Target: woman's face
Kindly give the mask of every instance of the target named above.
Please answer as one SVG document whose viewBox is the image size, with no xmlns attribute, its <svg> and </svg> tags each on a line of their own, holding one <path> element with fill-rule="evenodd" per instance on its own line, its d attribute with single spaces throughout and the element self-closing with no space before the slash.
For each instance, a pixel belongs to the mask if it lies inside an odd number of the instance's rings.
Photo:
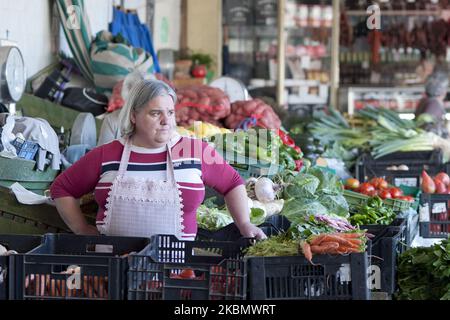
<svg viewBox="0 0 450 320">
<path fill-rule="evenodd" d="M 131 120 L 135 125 L 135 132 L 134 136 L 135 142 L 147 147 L 156 148 L 166 145 L 174 133 L 176 128 L 175 111 L 174 102 L 170 96 L 158 96 L 150 101 L 148 104 L 137 112 L 133 111 L 131 115 Z"/>
</svg>

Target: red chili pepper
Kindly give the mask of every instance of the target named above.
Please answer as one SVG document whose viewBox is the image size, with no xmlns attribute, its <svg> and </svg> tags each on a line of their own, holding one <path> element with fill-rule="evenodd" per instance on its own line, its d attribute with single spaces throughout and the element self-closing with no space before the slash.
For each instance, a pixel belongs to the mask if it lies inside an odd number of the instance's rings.
<svg viewBox="0 0 450 320">
<path fill-rule="evenodd" d="M 295 142 L 288 134 L 281 130 L 278 130 L 278 134 L 284 145 L 285 145 L 289 147 L 294 148 L 295 146 Z"/>
</svg>

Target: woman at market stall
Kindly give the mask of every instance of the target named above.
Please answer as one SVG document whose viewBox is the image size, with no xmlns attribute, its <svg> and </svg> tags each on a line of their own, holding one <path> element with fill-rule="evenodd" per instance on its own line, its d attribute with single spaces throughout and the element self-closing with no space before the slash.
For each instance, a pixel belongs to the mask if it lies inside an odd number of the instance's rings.
<svg viewBox="0 0 450 320">
<path fill-rule="evenodd" d="M 422 115 L 427 114 L 432 117 L 432 121 L 426 121 L 427 123 L 423 128 L 428 131 L 431 131 L 445 138 L 448 138 L 448 131 L 446 127 L 444 100 L 446 96 L 449 82 L 447 73 L 440 71 L 435 71 L 427 78 L 425 86 L 425 97 L 420 100 L 415 114 L 416 118 Z"/>
<path fill-rule="evenodd" d="M 74 233 L 86 235 L 100 234 L 119 236 L 139 236 L 146 237 L 156 234 L 172 234 L 183 240 L 194 240 L 197 231 L 196 214 L 197 209 L 204 199 L 205 185 L 210 186 L 223 195 L 230 213 L 243 236 L 261 239 L 266 237 L 264 233 L 250 222 L 246 191 L 241 176 L 210 146 L 201 140 L 183 137 L 176 133 L 175 110 L 176 94 L 166 83 L 156 80 L 141 80 L 134 85 L 120 114 L 122 138 L 94 149 L 57 177 L 51 187 L 51 195 L 62 218 Z M 93 191 L 99 207 L 97 218 L 97 228 L 86 223 L 76 199 Z"/>
</svg>

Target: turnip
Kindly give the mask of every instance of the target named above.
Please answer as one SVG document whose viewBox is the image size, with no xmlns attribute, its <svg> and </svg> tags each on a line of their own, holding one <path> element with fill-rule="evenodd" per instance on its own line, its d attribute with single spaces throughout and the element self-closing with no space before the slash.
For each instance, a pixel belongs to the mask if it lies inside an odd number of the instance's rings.
<svg viewBox="0 0 450 320">
<path fill-rule="evenodd" d="M 273 215 L 278 214 L 282 211 L 284 204 L 284 200 L 282 199 L 278 200 L 274 200 L 273 202 L 265 203 L 265 205 L 267 213 L 267 217 L 269 217 Z"/>
<path fill-rule="evenodd" d="M 250 209 L 254 206 L 253 201 L 253 200 L 248 197 L 247 196 L 248 206 L 249 210 Z"/>
<path fill-rule="evenodd" d="M 274 201 L 276 196 L 275 191 L 275 187 L 273 181 L 268 178 L 264 177 L 260 177 L 255 184 L 255 194 L 257 199 L 262 202 L 265 203 Z"/>
</svg>

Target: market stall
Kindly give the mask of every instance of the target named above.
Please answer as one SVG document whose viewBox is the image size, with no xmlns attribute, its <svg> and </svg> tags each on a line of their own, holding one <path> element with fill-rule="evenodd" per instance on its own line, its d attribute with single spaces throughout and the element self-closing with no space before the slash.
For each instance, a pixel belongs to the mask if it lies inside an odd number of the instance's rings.
<svg viewBox="0 0 450 320">
<path fill-rule="evenodd" d="M 229 54 L 224 76 L 212 76 L 210 56 L 195 53 L 173 57 L 171 50 L 156 54 L 147 29 L 133 12 L 116 7 L 110 29 L 91 35 L 87 24 L 79 31 L 64 29 L 72 50 L 77 49 L 77 37 L 84 45 L 73 60 L 65 57 L 24 82 L 2 74 L 0 85 L 18 89 L 6 99 L 0 90 L 1 102 L 13 104 L 17 113 L 3 113 L 0 164 L 0 299 L 10 300 L 290 300 L 446 300 L 450 298 L 450 242 L 450 141 L 425 128 L 434 121 L 428 117 L 405 118 L 398 111 L 414 111 L 422 87 L 395 88 L 396 83 L 377 82 L 391 87 L 374 89 L 374 82 L 352 72 L 361 64 L 382 75 L 378 79 L 412 80 L 404 74 L 393 78 L 391 64 L 377 70 L 375 66 L 387 62 L 380 54 L 405 54 L 385 38 L 386 51 L 372 49 L 373 56 L 351 39 L 352 17 L 361 17 L 361 11 L 344 0 L 340 22 L 338 1 L 284 1 L 280 4 L 275 1 L 224 1 L 225 52 Z M 191 233 L 152 234 L 147 237 L 72 234 L 71 222 L 49 195 L 50 185 L 93 149 L 112 151 L 102 153 L 97 177 L 88 183 L 96 188 L 80 196 L 81 213 L 90 231 L 110 227 L 112 196 L 128 167 L 148 167 L 129 181 L 143 181 L 144 171 L 169 172 L 163 183 L 174 182 L 170 194 L 180 211 L 180 227 L 184 221 L 181 189 L 202 192 L 194 213 L 195 227 Z M 99 148 L 121 139 L 122 112 L 134 112 L 134 127 L 138 121 L 131 104 L 144 80 L 156 80 L 173 95 L 174 119 L 180 140 L 201 142 L 202 146 L 235 170 L 208 172 L 208 179 L 224 180 L 234 173 L 244 186 L 245 217 L 268 237 L 245 237 L 225 194 L 201 184 L 175 180 L 203 167 L 195 158 L 183 159 L 166 151 L 156 163 L 133 161 L 126 163 L 119 151 Z M 334 28 L 339 22 L 341 29 L 341 83 L 348 85 L 344 112 L 330 105 L 337 87 L 337 32 Z M 31 122 L 45 120 L 38 138 L 17 127 L 24 119 Z M 129 194 L 117 195 L 117 199 L 140 200 L 143 208 L 155 199 L 142 198 L 127 180 Z M 277 84 L 285 100 L 255 87 Z M 95 164 L 76 176 L 64 176 L 68 185 L 77 185 Z M 292 106 L 313 105 L 314 112 L 299 115 Z M 283 77 L 286 70 L 273 70 L 275 62 L 287 66 L 288 78 Z M 161 212 L 173 202 L 166 197 L 159 203 Z M 429 8 L 422 15 L 438 16 L 436 7 Z M 436 44 L 430 54 L 441 55 L 443 48 Z M 414 52 L 406 51 L 405 61 L 415 59 Z M 127 141 L 123 143 L 127 158 L 132 153 Z M 389 16 L 406 16 L 396 11 L 386 11 Z M 60 1 L 61 20 L 67 18 Z M 197 198 L 197 194 L 188 192 L 186 198 Z M 104 206 L 99 200 L 101 191 L 105 197 Z M 122 173 L 110 179 L 110 171 Z M 58 151 L 51 152 L 50 139 Z M 273 42 L 284 35 L 286 42 Z M 166 170 L 153 169 L 163 164 Z M 151 189 L 151 183 L 139 186 Z"/>
</svg>

